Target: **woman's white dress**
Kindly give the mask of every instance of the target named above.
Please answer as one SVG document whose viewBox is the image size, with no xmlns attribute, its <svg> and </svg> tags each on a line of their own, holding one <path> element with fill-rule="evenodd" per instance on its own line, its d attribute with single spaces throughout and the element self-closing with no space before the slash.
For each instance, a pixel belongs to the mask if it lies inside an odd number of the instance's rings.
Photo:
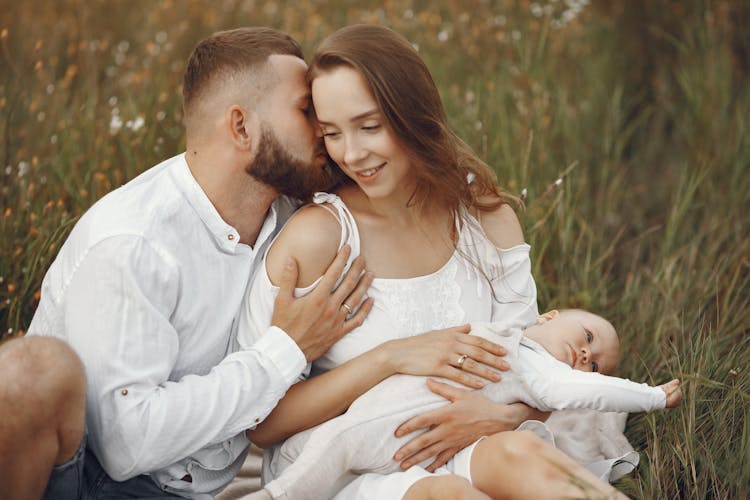
<svg viewBox="0 0 750 500">
<path fill-rule="evenodd" d="M 510 328 L 524 328 L 537 320 L 536 288 L 531 272 L 528 244 L 523 244 L 507 249 L 497 249 L 485 235 L 479 222 L 465 211 L 456 222 L 459 235 L 456 251 L 440 269 L 428 275 L 405 279 L 391 279 L 375 278 L 367 294 L 374 299 L 374 306 L 363 325 L 344 337 L 313 364 L 312 373 L 328 370 L 389 340 L 417 335 L 424 332 L 474 322 L 501 321 Z M 240 318 L 238 340 L 241 347 L 252 344 L 269 326 L 277 289 L 270 281 L 267 272 L 259 272 L 251 287 Z M 400 498 L 413 482 L 429 474 L 418 466 L 406 472 L 386 475 L 366 474 L 344 488 L 336 498 Z M 356 220 L 338 195 L 317 192 L 313 200 L 335 214 L 341 223 L 340 247 L 348 243 L 352 249 L 347 268 L 360 252 L 360 240 Z M 568 429 L 582 420 L 600 419 L 601 413 L 576 410 L 576 421 L 551 417 L 547 424 L 529 422 L 524 425 L 554 443 L 553 433 L 564 437 Z M 602 458 L 611 459 L 633 450 L 622 436 L 626 449 L 619 445 L 610 456 L 600 457 L 598 444 L 590 444 L 588 453 L 574 457 L 585 464 Z M 264 483 L 273 477 L 271 467 L 276 449 L 267 450 L 264 460 Z M 317 281 L 308 287 L 296 290 L 296 295 L 303 296 L 315 287 Z M 449 464 L 441 473 L 456 472 L 457 465 Z M 354 478 L 350 477 L 338 485 L 343 487 Z M 612 468 L 606 465 L 606 472 L 598 475 L 606 476 Z M 555 428 L 556 419 L 565 424 Z M 466 462 L 467 458 L 456 457 Z"/>
</svg>

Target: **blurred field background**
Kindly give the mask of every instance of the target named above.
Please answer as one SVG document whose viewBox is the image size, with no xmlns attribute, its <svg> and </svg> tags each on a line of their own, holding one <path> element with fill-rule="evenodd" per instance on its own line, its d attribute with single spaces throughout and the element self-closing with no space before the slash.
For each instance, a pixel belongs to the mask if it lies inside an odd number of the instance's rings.
<svg viewBox="0 0 750 500">
<path fill-rule="evenodd" d="M 526 194 L 526 210 L 521 215 L 531 245 L 541 309 L 551 306 L 588 307 L 612 319 L 624 342 L 620 375 L 656 384 L 679 376 L 687 396 L 679 410 L 630 417 L 627 434 L 643 458 L 637 472 L 616 486 L 635 498 L 747 498 L 750 494 L 750 79 L 750 1 L 637 0 L 586 1 L 392 0 L 381 2 L 303 0 L 296 2 L 226 0 L 146 1 L 0 0 L 0 317 L 1 339 L 23 335 L 37 304 L 42 276 L 75 221 L 95 200 L 157 162 L 182 150 L 180 86 L 184 63 L 195 42 L 214 31 L 242 25 L 269 25 L 285 30 L 300 40 L 308 53 L 326 35 L 342 25 L 361 22 L 387 24 L 417 45 L 439 85 L 453 126 L 497 171 L 502 185 L 515 195 Z"/>
</svg>

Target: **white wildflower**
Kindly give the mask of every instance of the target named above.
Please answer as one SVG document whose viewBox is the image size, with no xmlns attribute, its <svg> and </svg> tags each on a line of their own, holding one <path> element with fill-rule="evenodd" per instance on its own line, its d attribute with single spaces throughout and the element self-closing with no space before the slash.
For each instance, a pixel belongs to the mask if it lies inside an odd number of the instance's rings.
<svg viewBox="0 0 750 500">
<path fill-rule="evenodd" d="M 438 33 L 437 37 L 440 42 L 446 42 L 449 38 L 449 33 L 447 29 L 443 29 Z"/>
<path fill-rule="evenodd" d="M 112 114 L 109 126 L 110 130 L 110 134 L 113 135 L 117 134 L 123 126 L 123 122 L 119 115 L 119 111 L 118 113 L 113 112 L 118 108 L 114 108 Z"/>
<path fill-rule="evenodd" d="M 128 120 L 125 125 L 126 127 L 135 132 L 139 130 L 144 126 L 145 122 L 144 118 L 141 116 L 139 116 L 133 120 Z"/>
<path fill-rule="evenodd" d="M 28 172 L 30 167 L 29 163 L 25 161 L 21 161 L 18 165 L 18 177 L 24 177 Z"/>
<path fill-rule="evenodd" d="M 49 96 L 50 95 L 54 92 L 55 88 L 54 84 L 48 84 L 46 87 L 46 92 Z"/>
</svg>

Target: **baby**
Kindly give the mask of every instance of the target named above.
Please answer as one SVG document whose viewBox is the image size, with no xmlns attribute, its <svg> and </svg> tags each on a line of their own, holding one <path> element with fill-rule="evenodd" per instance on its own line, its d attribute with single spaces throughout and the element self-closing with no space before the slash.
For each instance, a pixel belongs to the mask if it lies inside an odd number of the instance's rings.
<svg viewBox="0 0 750 500">
<path fill-rule="evenodd" d="M 654 387 L 611 376 L 619 361 L 619 341 L 613 326 L 602 317 L 582 310 L 553 310 L 539 317 L 537 323 L 523 330 L 505 327 L 499 323 L 473 323 L 472 333 L 496 342 L 507 350 L 506 360 L 510 366 L 500 382 L 488 384 L 479 391 L 497 403 L 521 402 L 544 411 L 588 408 L 603 411 L 633 412 L 675 407 L 683 398 L 677 379 L 658 387 Z M 357 399 L 344 414 L 292 437 L 283 444 L 270 465 L 270 471 L 276 479 L 267 484 L 262 494 L 266 498 L 313 499 L 330 497 L 338 480 L 350 472 L 361 473 L 366 472 L 389 473 L 400 469 L 393 455 L 412 435 L 396 438 L 393 433 L 396 427 L 413 416 L 447 404 L 445 399 L 431 392 L 424 383 L 424 377 L 397 375 L 385 380 Z M 468 357 L 462 355 L 456 363 L 460 366 Z"/>
</svg>

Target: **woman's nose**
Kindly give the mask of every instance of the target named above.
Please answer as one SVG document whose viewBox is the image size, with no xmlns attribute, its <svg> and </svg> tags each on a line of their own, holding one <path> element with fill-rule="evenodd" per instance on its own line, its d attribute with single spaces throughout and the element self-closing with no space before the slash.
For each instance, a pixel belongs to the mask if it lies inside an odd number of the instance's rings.
<svg viewBox="0 0 750 500">
<path fill-rule="evenodd" d="M 347 165 L 351 165 L 353 166 L 364 159 L 367 155 L 366 149 L 362 147 L 358 140 L 351 138 L 346 141 L 346 147 L 344 155 L 344 160 Z"/>
</svg>

